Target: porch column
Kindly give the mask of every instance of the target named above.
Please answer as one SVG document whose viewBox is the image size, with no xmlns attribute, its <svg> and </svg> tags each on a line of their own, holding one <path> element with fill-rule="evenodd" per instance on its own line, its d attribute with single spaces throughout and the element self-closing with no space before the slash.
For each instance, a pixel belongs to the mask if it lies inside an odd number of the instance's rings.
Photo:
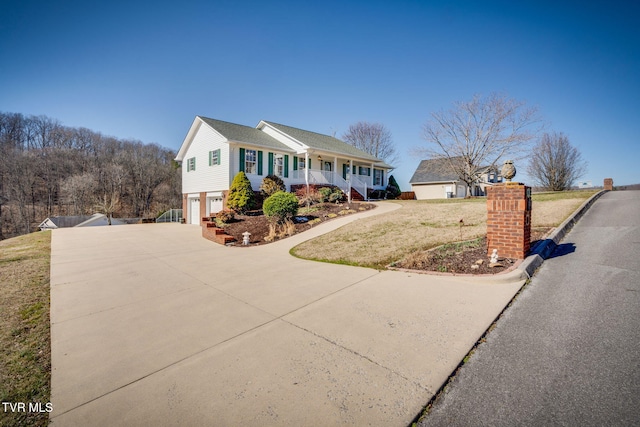
<svg viewBox="0 0 640 427">
<path fill-rule="evenodd" d="M 349 161 L 348 181 L 349 185 L 348 190 L 349 188 L 348 195 L 348 202 L 350 203 L 352 202 L 351 193 L 352 185 L 351 185 L 353 173 L 353 161 L 351 158 Z"/>
<path fill-rule="evenodd" d="M 338 181 L 336 178 L 338 171 L 337 165 L 338 163 L 338 158 L 336 157 L 334 157 L 334 159 L 332 171 L 332 184 L 335 185 Z"/>
<path fill-rule="evenodd" d="M 309 193 L 309 153 L 307 152 L 305 152 L 305 166 L 304 170 L 305 176 L 305 182 L 307 190 L 307 196 Z"/>
</svg>

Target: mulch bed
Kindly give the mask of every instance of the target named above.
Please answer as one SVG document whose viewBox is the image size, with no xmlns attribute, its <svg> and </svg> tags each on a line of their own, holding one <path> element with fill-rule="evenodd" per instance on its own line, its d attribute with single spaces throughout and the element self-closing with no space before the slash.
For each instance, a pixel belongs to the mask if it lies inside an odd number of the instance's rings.
<svg viewBox="0 0 640 427">
<path fill-rule="evenodd" d="M 346 215 L 355 213 L 375 208 L 375 205 L 363 202 L 354 202 L 352 203 L 324 203 L 312 205 L 312 211 L 308 214 L 304 214 L 304 207 L 301 208 L 299 215 L 294 218 L 295 230 L 295 234 L 305 231 L 323 222 Z M 247 231 L 251 233 L 250 240 L 250 246 L 269 244 L 264 238 L 269 235 L 269 219 L 263 215 L 261 211 L 248 212 L 246 215 L 236 215 L 235 220 L 225 225 L 224 228 L 226 234 L 233 236 L 237 241 L 234 246 L 242 247 L 243 233 Z"/>
<path fill-rule="evenodd" d="M 506 258 L 500 258 L 497 266 L 490 266 L 490 258 L 487 247 L 487 241 L 486 236 L 472 241 L 447 244 L 418 254 L 414 254 L 401 261 L 392 264 L 392 268 L 396 268 L 454 274 L 496 274 L 509 269 L 517 260 Z M 549 227 L 541 229 L 531 229 L 531 246 L 532 248 L 550 231 Z"/>
</svg>

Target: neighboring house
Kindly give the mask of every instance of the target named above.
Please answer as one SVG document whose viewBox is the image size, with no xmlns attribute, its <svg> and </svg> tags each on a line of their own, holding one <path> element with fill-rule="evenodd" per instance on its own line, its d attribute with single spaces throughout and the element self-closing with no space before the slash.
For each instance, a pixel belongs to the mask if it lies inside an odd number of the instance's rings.
<svg viewBox="0 0 640 427">
<path fill-rule="evenodd" d="M 288 192 L 309 185 L 330 185 L 340 187 L 350 198 L 365 198 L 373 190 L 386 188 L 390 166 L 373 156 L 333 137 L 262 120 L 255 128 L 198 116 L 194 120 L 175 160 L 182 164 L 183 213 L 187 223 L 200 224 L 201 218 L 222 210 L 226 205 L 226 197 L 231 183 L 236 174 L 241 171 L 245 172 L 254 190 L 258 190 L 265 176 L 272 174 L 282 178 Z"/>
<path fill-rule="evenodd" d="M 456 174 L 449 168 L 446 159 L 430 159 L 421 161 L 414 174 L 410 180 L 411 188 L 418 200 L 448 198 L 458 197 L 462 198 L 466 196 L 466 183 L 460 180 Z M 486 196 L 486 187 L 502 182 L 502 177 L 494 167 L 487 166 L 482 168 L 481 172 L 476 183 L 472 184 L 471 193 L 472 196 Z"/>
<path fill-rule="evenodd" d="M 76 227 L 101 226 L 108 225 L 108 218 L 103 214 L 98 213 L 88 216 L 55 216 L 46 218 L 38 227 L 41 231 L 45 230 L 61 228 Z M 126 224 L 126 222 L 113 218 L 111 220 L 112 225 L 119 225 Z"/>
</svg>

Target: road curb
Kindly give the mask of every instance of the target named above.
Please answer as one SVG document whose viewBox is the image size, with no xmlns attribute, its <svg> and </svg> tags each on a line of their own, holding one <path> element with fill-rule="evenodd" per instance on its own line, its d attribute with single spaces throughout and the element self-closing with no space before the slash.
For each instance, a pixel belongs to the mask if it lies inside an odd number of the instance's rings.
<svg viewBox="0 0 640 427">
<path fill-rule="evenodd" d="M 586 213 L 593 203 L 605 193 L 605 189 L 595 194 L 586 201 L 568 218 L 561 224 L 542 242 L 537 245 L 532 253 L 518 266 L 516 270 L 504 276 L 513 276 L 517 280 L 527 279 L 533 276 L 535 272 L 542 264 L 553 252 L 558 244 L 573 227 L 578 220 Z"/>
</svg>

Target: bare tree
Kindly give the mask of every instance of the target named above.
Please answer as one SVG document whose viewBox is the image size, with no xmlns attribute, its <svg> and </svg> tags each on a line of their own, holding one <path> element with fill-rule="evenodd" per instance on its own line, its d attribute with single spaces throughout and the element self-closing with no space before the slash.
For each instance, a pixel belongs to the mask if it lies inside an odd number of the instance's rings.
<svg viewBox="0 0 640 427">
<path fill-rule="evenodd" d="M 71 208 L 71 213 L 75 215 L 84 215 L 92 213 L 93 203 L 95 197 L 95 193 L 98 186 L 95 176 L 92 172 L 84 172 L 84 173 L 73 175 L 67 178 L 62 182 L 61 189 L 64 195 L 64 200 Z"/>
<path fill-rule="evenodd" d="M 175 153 L 156 144 L 147 145 L 137 141 L 122 140 L 83 128 L 66 127 L 56 120 L 43 116 L 24 116 L 20 114 L 0 112 L 0 239 L 30 232 L 36 224 L 47 216 L 56 215 L 93 213 L 97 206 L 104 213 L 138 217 L 181 205 L 180 184 L 180 173 L 173 160 Z"/>
<path fill-rule="evenodd" d="M 391 133 L 383 124 L 365 122 L 361 121 L 349 126 L 348 130 L 343 134 L 342 139 L 351 145 L 385 161 L 385 163 L 392 165 L 398 161 L 397 154 Z"/>
<path fill-rule="evenodd" d="M 112 218 L 114 213 L 118 210 L 120 203 L 119 197 L 117 193 L 113 193 L 109 194 L 103 194 L 102 198 L 98 198 L 95 207 L 98 211 L 106 215 L 108 221 L 108 225 L 112 225 Z"/>
<path fill-rule="evenodd" d="M 551 191 L 561 191 L 569 189 L 575 181 L 586 173 L 587 164 L 582 158 L 581 154 L 578 149 L 571 144 L 567 136 L 562 133 L 554 133 L 551 134 L 545 133 L 532 151 L 530 160 L 527 171 L 530 177 L 539 185 Z"/>
<path fill-rule="evenodd" d="M 529 146 L 539 132 L 541 122 L 536 108 L 526 106 L 524 102 L 514 100 L 499 94 L 492 94 L 486 98 L 476 94 L 471 101 L 456 102 L 451 110 L 433 113 L 423 127 L 423 139 L 428 143 L 427 147 L 419 148 L 415 151 L 430 158 L 443 160 L 442 164 L 447 168 L 447 172 L 454 172 L 467 188 L 467 197 L 471 194 L 471 186 L 477 182 L 483 169 L 488 166 L 496 167 L 501 159 L 507 156 L 516 159 L 528 151 Z"/>
</svg>

